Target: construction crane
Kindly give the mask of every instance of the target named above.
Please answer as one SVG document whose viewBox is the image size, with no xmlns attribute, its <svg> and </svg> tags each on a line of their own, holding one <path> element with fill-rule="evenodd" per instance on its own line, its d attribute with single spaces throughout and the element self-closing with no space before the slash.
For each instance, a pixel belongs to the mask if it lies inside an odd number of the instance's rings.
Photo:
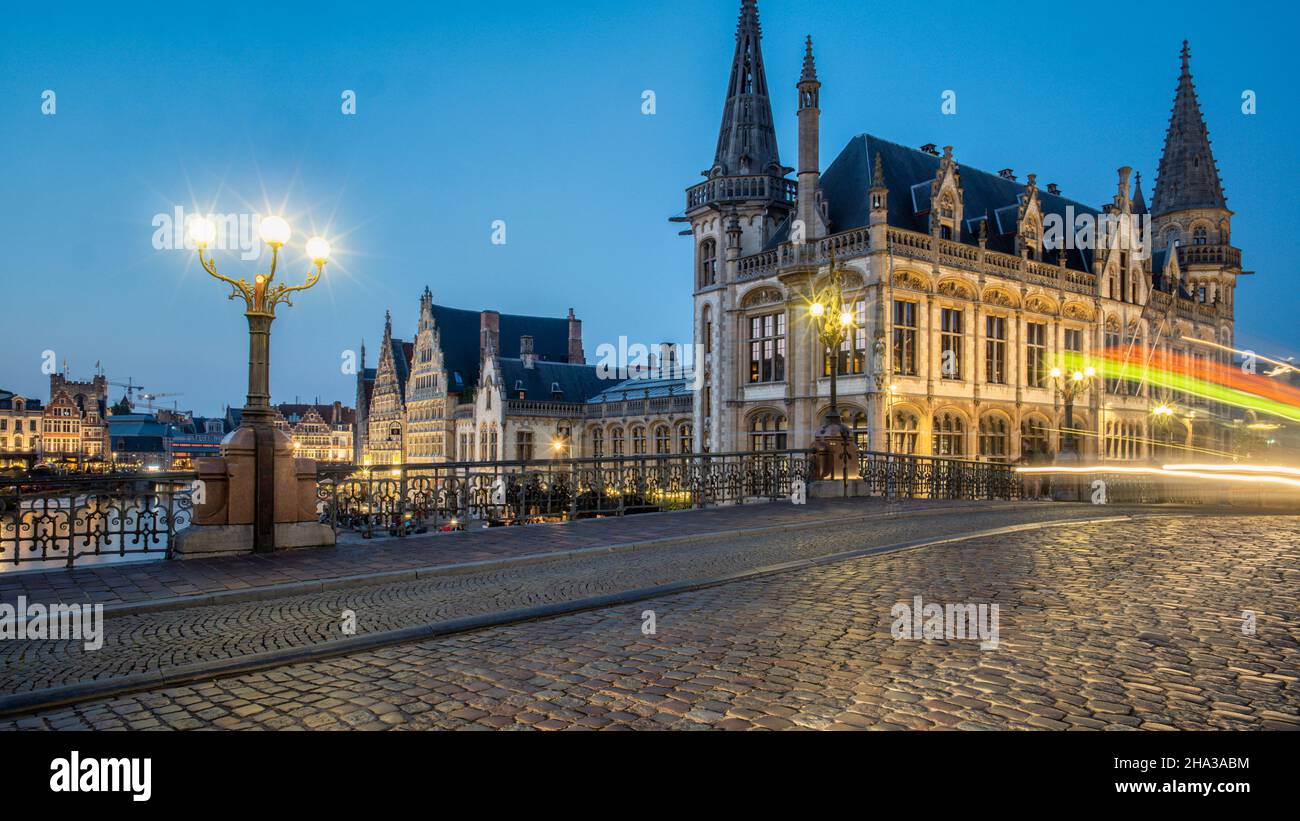
<svg viewBox="0 0 1300 821">
<path fill-rule="evenodd" d="M 171 393 L 161 392 L 159 393 L 145 393 L 141 394 L 141 398 L 146 401 L 149 413 L 154 413 L 154 401 L 161 398 L 185 395 L 182 393 Z"/>
<path fill-rule="evenodd" d="M 135 384 L 132 377 L 128 377 L 128 383 L 109 382 L 110 385 L 121 387 L 125 389 L 124 397 L 128 405 L 134 406 L 134 399 L 133 394 L 138 392 L 142 393 L 144 389 L 143 386 Z"/>
</svg>

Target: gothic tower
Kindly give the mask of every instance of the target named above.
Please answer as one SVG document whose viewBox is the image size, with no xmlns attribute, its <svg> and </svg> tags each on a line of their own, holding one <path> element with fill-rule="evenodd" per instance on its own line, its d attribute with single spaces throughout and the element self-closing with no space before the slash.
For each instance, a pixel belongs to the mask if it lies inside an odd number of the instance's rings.
<svg viewBox="0 0 1300 821">
<path fill-rule="evenodd" d="M 1199 105 L 1190 69 L 1190 50 L 1185 40 L 1181 52 L 1181 69 L 1170 121 L 1151 204 L 1152 221 L 1156 250 L 1175 246 L 1183 280 L 1197 301 L 1226 308 L 1231 317 L 1232 295 L 1240 269 L 1240 252 L 1231 246 L 1230 225 L 1232 213 L 1228 208 L 1204 118 Z"/>
<path fill-rule="evenodd" d="M 739 269 L 740 258 L 761 252 L 796 208 L 797 186 L 786 176 L 794 170 L 781 165 L 761 46 L 762 37 L 756 0 L 742 0 L 736 35 L 736 41 L 715 157 L 704 181 L 687 189 L 686 213 L 678 221 L 689 223 L 694 242 L 693 285 L 695 296 L 695 341 L 703 355 L 697 366 L 705 370 L 696 401 L 695 428 L 700 449 L 716 450 L 725 439 L 723 398 L 735 393 L 735 352 L 721 349 L 721 324 L 732 306 L 732 286 L 743 274 Z"/>
</svg>

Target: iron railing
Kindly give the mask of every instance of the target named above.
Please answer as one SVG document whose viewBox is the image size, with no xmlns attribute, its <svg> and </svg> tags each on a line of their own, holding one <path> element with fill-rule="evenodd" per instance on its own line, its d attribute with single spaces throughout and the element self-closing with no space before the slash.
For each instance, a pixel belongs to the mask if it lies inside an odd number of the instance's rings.
<svg viewBox="0 0 1300 821">
<path fill-rule="evenodd" d="M 866 452 L 859 453 L 859 472 L 871 495 L 889 498 L 907 498 L 945 500 L 1013 500 L 1021 497 L 1022 481 L 1009 464 L 938 457 Z"/>
<path fill-rule="evenodd" d="M 161 473 L 84 477 L 19 478 L 0 480 L 0 570 L 28 563 L 61 563 L 69 568 L 90 556 L 99 560 L 136 554 L 150 554 L 170 558 L 175 535 L 191 523 L 196 476 L 182 473 Z"/>
<path fill-rule="evenodd" d="M 433 529 L 460 529 L 472 520 L 502 525 L 599 517 L 791 499 L 796 481 L 805 483 L 816 475 L 814 450 L 786 450 L 719 454 L 653 455 L 535 461 L 384 466 L 322 475 L 319 487 L 323 518 L 338 530 L 354 530 L 368 537 L 380 532 L 401 536 Z M 891 498 L 946 499 L 1019 499 L 1021 482 L 1009 465 L 894 454 L 864 453 L 859 455 L 859 468 L 868 493 Z"/>
</svg>

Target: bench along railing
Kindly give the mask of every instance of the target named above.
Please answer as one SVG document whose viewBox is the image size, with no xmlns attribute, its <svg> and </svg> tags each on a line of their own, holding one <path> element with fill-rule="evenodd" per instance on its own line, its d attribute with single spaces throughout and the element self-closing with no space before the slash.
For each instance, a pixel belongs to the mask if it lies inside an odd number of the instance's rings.
<svg viewBox="0 0 1300 821">
<path fill-rule="evenodd" d="M 0 571 L 29 563 L 61 563 L 70 569 L 78 562 L 147 553 L 170 558 L 174 535 L 191 524 L 195 475 L 183 473 L 149 473 L 88 477 L 56 477 L 0 479 Z"/>
<path fill-rule="evenodd" d="M 470 520 L 499 525 L 623 515 L 791 498 L 794 480 L 808 481 L 811 451 L 789 450 L 751 453 L 650 455 L 555 460 L 386 466 L 321 476 L 318 489 L 329 521 L 336 529 L 353 529 L 368 536 L 379 530 L 400 536 L 433 528 L 461 528 Z"/>
</svg>

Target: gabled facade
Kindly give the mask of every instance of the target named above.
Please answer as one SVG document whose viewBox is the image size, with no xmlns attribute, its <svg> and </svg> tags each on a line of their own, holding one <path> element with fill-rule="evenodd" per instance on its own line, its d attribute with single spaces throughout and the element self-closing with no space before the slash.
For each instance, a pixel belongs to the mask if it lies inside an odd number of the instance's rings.
<svg viewBox="0 0 1300 821">
<path fill-rule="evenodd" d="M 804 43 L 803 71 L 791 90 L 798 99 L 799 168 L 793 181 L 775 155 L 756 1 L 743 1 L 718 151 L 706 182 L 689 187 L 683 217 L 694 243 L 694 341 L 704 349 L 704 376 L 693 409 L 698 448 L 712 452 L 809 446 L 828 409 L 831 361 L 822 349 L 805 306 L 829 281 L 833 254 L 855 325 L 837 359 L 841 413 L 863 449 L 1003 461 L 1060 449 L 1065 414 L 1047 370 L 1076 360 L 1097 366 L 1102 378 L 1075 403 L 1075 426 L 1083 454 L 1102 459 L 1150 459 L 1181 445 L 1223 450 L 1222 427 L 1212 420 L 1223 410 L 1162 388 L 1157 380 L 1124 381 L 1102 364 L 1115 351 L 1142 370 L 1156 352 L 1184 353 L 1205 367 L 1227 356 L 1207 343 L 1231 345 L 1234 331 L 1233 297 L 1241 255 L 1229 242 L 1229 217 L 1192 84 L 1187 47 L 1152 206 L 1154 221 L 1144 226 L 1145 199 L 1130 167 L 1119 168 L 1112 200 L 1096 207 L 1067 197 L 1055 186 L 1004 168 L 996 174 L 959 165 L 953 148 L 909 148 L 866 133 L 854 138 L 823 171 L 817 151 L 824 98 L 810 39 Z M 1053 226 L 1075 225 L 1078 219 L 1136 226 L 1124 245 L 1053 233 Z M 1180 412 L 1161 430 L 1151 411 L 1163 403 L 1176 405 Z M 750 118 L 737 128 L 738 110 Z"/>
</svg>

